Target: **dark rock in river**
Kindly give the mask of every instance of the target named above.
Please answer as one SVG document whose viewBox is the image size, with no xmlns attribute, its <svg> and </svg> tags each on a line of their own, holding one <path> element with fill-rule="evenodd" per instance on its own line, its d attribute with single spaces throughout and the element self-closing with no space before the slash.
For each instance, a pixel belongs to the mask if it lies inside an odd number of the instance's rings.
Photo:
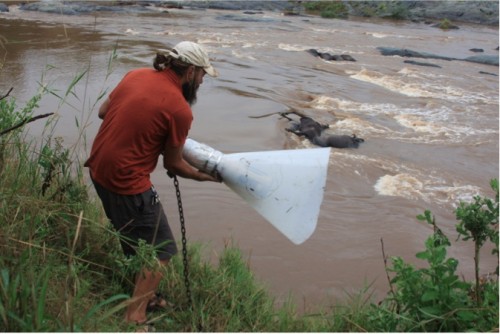
<svg viewBox="0 0 500 334">
<path fill-rule="evenodd" d="M 420 62 L 409 60 L 405 60 L 404 63 L 415 65 L 421 66 L 434 67 L 438 68 L 442 68 L 441 66 L 434 64 L 430 63 Z"/>
<path fill-rule="evenodd" d="M 380 51 L 382 55 L 387 56 L 392 56 L 411 57 L 416 58 L 435 59 L 448 60 L 448 61 L 452 60 L 456 60 L 456 58 L 453 58 L 441 56 L 423 52 L 419 52 L 407 49 L 403 49 L 388 47 L 378 47 L 377 49 Z"/>
<path fill-rule="evenodd" d="M 0 3 L 0 12 L 9 12 L 8 6 L 3 3 Z"/>
<path fill-rule="evenodd" d="M 483 71 L 479 71 L 480 74 L 484 74 L 493 76 L 497 76 L 498 78 L 498 75 L 497 74 Z"/>
<path fill-rule="evenodd" d="M 272 18 L 259 16 L 249 15 L 227 14 L 223 14 L 225 15 L 219 15 L 215 18 L 218 20 L 234 21 L 243 22 L 253 22 L 268 23 L 277 22 L 275 23 L 283 22 L 283 20 L 279 20 Z"/>
<path fill-rule="evenodd" d="M 476 55 L 478 56 L 473 56 L 462 59 L 465 61 L 471 62 L 484 64 L 488 65 L 492 65 L 499 66 L 499 59 L 497 55 Z"/>
<path fill-rule="evenodd" d="M 310 50 L 305 51 L 316 57 L 320 57 L 320 53 L 315 49 L 308 49 Z"/>
<path fill-rule="evenodd" d="M 328 61 L 350 61 L 355 62 L 356 60 L 351 56 L 346 54 L 338 55 L 334 55 L 327 53 L 322 53 L 318 51 L 315 49 L 310 49 L 305 52 L 307 52 L 316 57 L 318 57 Z"/>
<path fill-rule="evenodd" d="M 419 58 L 432 59 L 438 59 L 451 61 L 452 60 L 459 60 L 489 65 L 499 66 L 499 60 L 498 55 L 480 55 L 468 57 L 464 59 L 456 58 L 445 57 L 437 55 L 405 49 L 394 48 L 388 47 L 377 47 L 381 54 L 385 56 L 395 56 Z"/>
<path fill-rule="evenodd" d="M 346 54 L 342 54 L 341 56 L 340 54 L 341 59 L 345 61 L 351 61 L 355 62 L 356 60 L 351 56 Z"/>
</svg>

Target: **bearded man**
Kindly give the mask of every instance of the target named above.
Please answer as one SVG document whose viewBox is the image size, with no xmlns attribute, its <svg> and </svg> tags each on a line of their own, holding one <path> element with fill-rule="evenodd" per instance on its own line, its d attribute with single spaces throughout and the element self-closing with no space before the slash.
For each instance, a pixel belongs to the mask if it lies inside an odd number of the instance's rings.
<svg viewBox="0 0 500 334">
<path fill-rule="evenodd" d="M 125 255 L 130 256 L 135 254 L 140 239 L 155 247 L 159 263 L 164 267 L 177 252 L 177 247 L 162 206 L 150 179 L 150 175 L 156 167 L 159 157 L 163 155 L 163 165 L 169 174 L 200 181 L 222 182 L 218 178 L 197 170 L 187 163 L 182 156 L 183 147 L 193 120 L 191 105 L 195 103 L 197 91 L 202 82 L 205 74 L 216 77 L 217 73 L 211 64 L 207 53 L 199 44 L 185 41 L 176 45 L 173 49 L 157 53 L 152 68 L 143 68 L 132 70 L 126 74 L 99 109 L 98 115 L 103 121 L 93 143 L 90 156 L 84 165 L 88 168 L 97 193 L 102 202 L 106 215 L 120 235 L 120 242 Z M 126 312 L 125 321 L 132 324 L 143 324 L 147 322 L 146 310 L 149 304 L 165 305 L 166 301 L 158 298 L 155 294 L 162 277 L 161 268 L 153 270 L 143 268 L 137 275 L 132 298 Z"/>
</svg>

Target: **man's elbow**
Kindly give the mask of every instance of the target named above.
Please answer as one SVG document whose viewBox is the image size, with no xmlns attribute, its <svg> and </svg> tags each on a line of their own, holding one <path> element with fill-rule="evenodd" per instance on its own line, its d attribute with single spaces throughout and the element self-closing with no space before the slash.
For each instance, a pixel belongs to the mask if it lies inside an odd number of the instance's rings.
<svg viewBox="0 0 500 334">
<path fill-rule="evenodd" d="M 180 171 L 180 169 L 177 165 L 172 163 L 169 161 L 164 160 L 163 162 L 163 166 L 166 171 L 170 174 L 178 175 Z"/>
</svg>

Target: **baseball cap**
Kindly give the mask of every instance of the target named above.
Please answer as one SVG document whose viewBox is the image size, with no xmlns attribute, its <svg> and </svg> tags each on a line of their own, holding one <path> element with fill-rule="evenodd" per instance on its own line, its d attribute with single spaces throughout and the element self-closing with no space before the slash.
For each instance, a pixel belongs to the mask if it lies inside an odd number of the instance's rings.
<svg viewBox="0 0 500 334">
<path fill-rule="evenodd" d="M 215 69 L 211 64 L 207 53 L 204 48 L 200 45 L 196 43 L 188 41 L 183 41 L 174 46 L 173 51 L 174 49 L 177 53 L 170 51 L 169 54 L 173 57 L 187 63 L 203 68 L 206 73 L 213 77 L 217 77 L 218 73 Z"/>
</svg>

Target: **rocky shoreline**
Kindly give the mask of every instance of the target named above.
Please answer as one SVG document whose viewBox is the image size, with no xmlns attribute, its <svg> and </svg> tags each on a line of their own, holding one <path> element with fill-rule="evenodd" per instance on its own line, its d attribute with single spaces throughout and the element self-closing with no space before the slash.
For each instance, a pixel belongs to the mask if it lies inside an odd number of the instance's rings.
<svg viewBox="0 0 500 334">
<path fill-rule="evenodd" d="M 96 11 L 131 12 L 139 12 L 149 11 L 151 7 L 176 8 L 207 9 L 236 10 L 246 11 L 250 14 L 260 11 L 278 11 L 294 15 L 306 15 L 302 1 L 289 1 L 279 0 L 257 1 L 165 1 L 158 0 L 140 1 L 127 0 L 117 1 L 75 1 L 45 0 L 37 2 L 15 2 L 0 3 L 0 12 L 9 11 L 9 4 L 18 3 L 20 10 L 38 11 L 69 15 L 83 14 Z M 445 19 L 455 23 L 470 23 L 486 25 L 499 25 L 499 1 L 460 1 L 445 0 L 441 1 L 342 1 L 348 12 L 348 17 L 393 17 L 396 10 L 400 19 L 429 23 Z"/>
</svg>

